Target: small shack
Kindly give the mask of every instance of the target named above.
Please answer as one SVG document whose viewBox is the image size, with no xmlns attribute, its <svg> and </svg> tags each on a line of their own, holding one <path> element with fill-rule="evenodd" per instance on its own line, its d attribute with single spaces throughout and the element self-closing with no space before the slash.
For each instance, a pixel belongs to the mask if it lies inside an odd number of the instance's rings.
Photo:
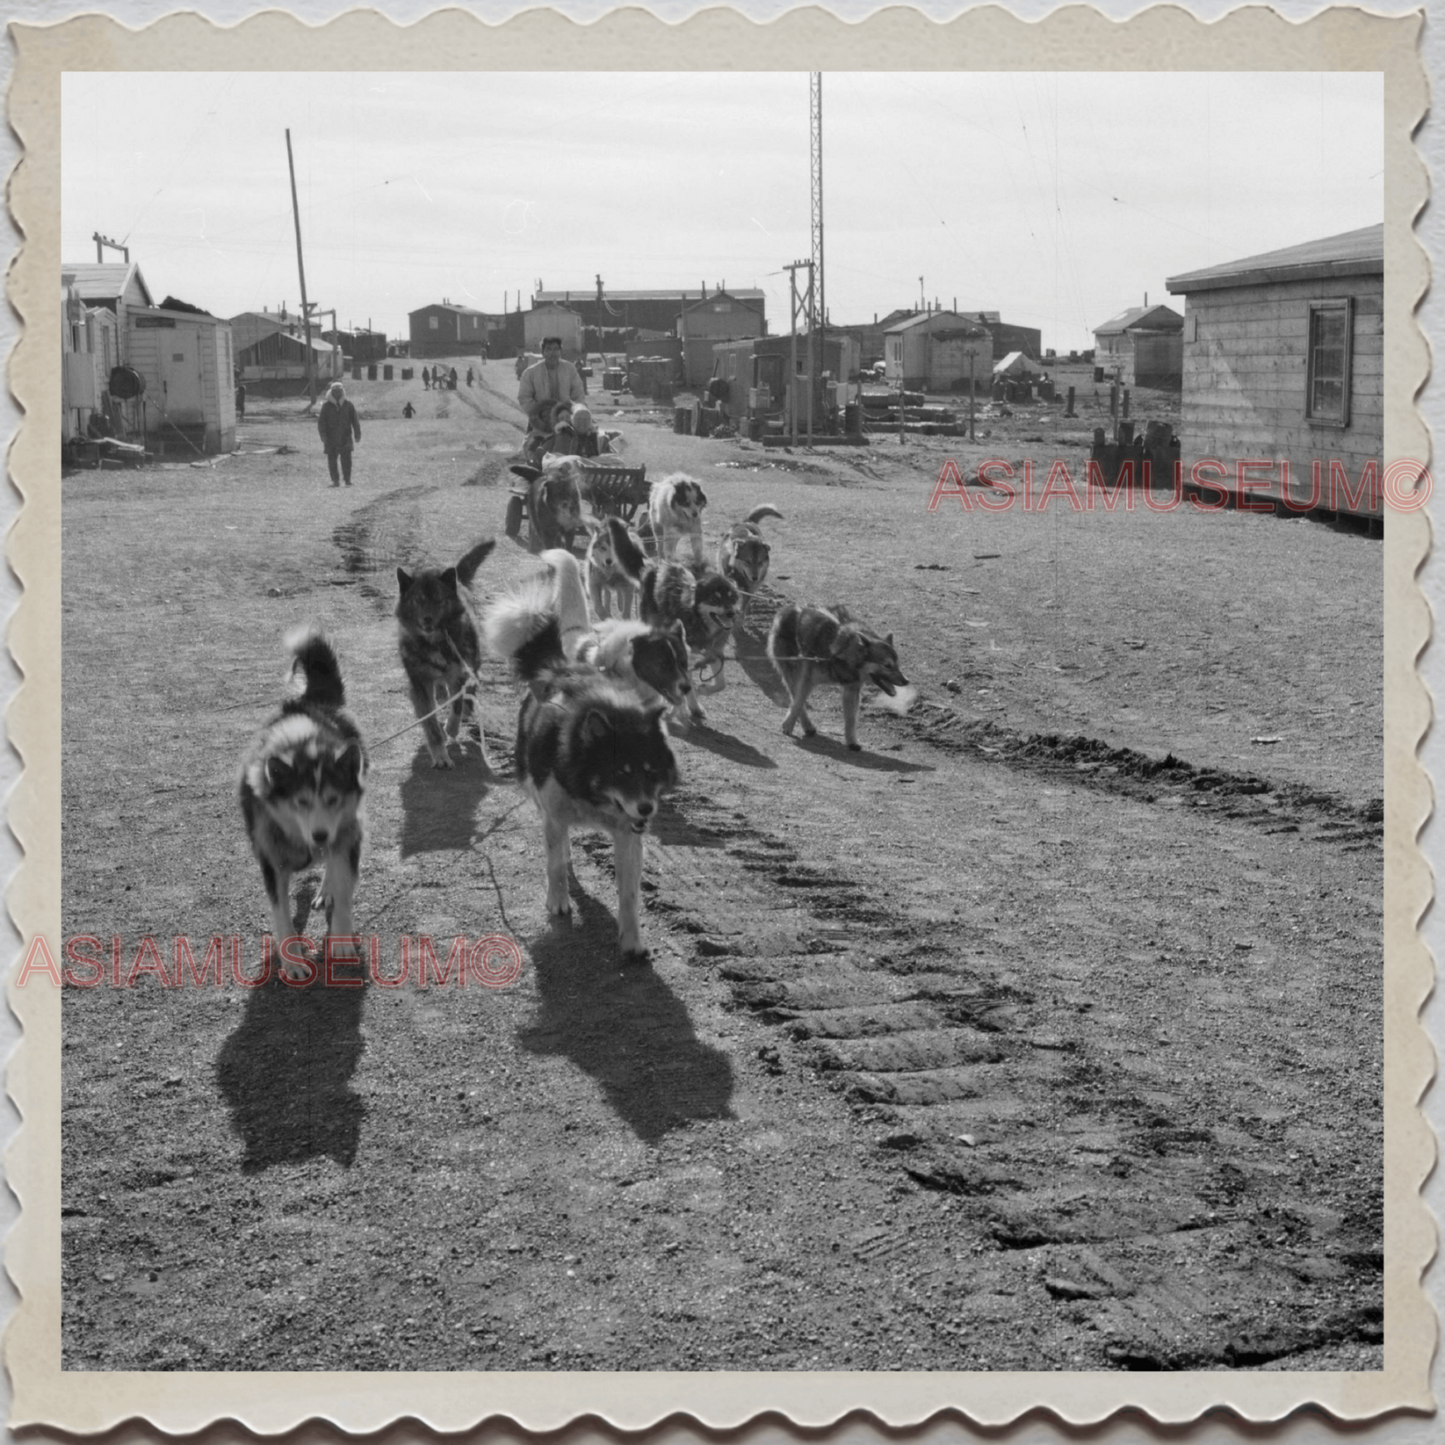
<svg viewBox="0 0 1445 1445">
<path fill-rule="evenodd" d="M 1383 467 L 1384 371 L 1384 226 L 1380 224 L 1168 278 L 1169 292 L 1184 296 L 1181 458 L 1186 468 L 1205 458 L 1223 463 L 1228 490 L 1238 491 L 1239 459 L 1249 459 L 1250 497 L 1283 499 L 1286 483 L 1292 505 L 1382 518 L 1380 494 L 1365 483 Z"/>
<path fill-rule="evenodd" d="M 796 403 L 800 427 L 807 422 L 807 390 L 808 340 L 806 334 L 797 336 L 796 374 L 792 372 L 793 337 L 787 334 L 715 343 L 712 393 L 722 401 L 733 421 L 777 415 L 791 417 L 791 407 Z M 858 356 L 856 338 L 836 334 L 830 328 L 821 347 L 813 397 L 814 430 L 827 431 L 836 407 L 836 380 L 824 381 L 824 372 L 834 379 L 846 376 L 849 362 Z"/>
<path fill-rule="evenodd" d="M 145 380 L 144 391 L 128 404 L 139 411 L 139 428 L 149 450 L 212 454 L 234 451 L 236 441 L 232 333 L 228 322 L 202 312 L 130 307 L 127 312 L 126 363 Z"/>
<path fill-rule="evenodd" d="M 933 311 L 917 315 L 892 325 L 884 334 L 886 376 L 889 381 L 909 389 L 942 392 L 984 388 L 990 383 L 993 366 L 993 339 L 987 328 L 952 311 Z"/>
<path fill-rule="evenodd" d="M 543 340 L 550 335 L 561 339 L 563 359 L 576 363 L 583 359 L 583 321 L 579 313 L 560 303 L 548 303 L 535 307 L 524 315 L 524 342 L 526 350 L 541 354 Z"/>
<path fill-rule="evenodd" d="M 1183 317 L 1166 305 L 1145 306 L 1127 309 L 1095 329 L 1094 365 L 1103 369 L 1105 377 L 1132 386 L 1178 389 L 1181 383 Z"/>
</svg>

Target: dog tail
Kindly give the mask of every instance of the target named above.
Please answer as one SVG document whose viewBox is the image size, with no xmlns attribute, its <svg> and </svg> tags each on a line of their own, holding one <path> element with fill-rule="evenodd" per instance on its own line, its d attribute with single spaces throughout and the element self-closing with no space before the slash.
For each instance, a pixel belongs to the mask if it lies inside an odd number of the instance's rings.
<svg viewBox="0 0 1445 1445">
<path fill-rule="evenodd" d="M 609 517 L 607 523 L 614 553 L 623 572 L 635 584 L 640 583 L 647 561 L 646 555 L 633 539 L 624 523 L 619 518 Z"/>
<path fill-rule="evenodd" d="M 462 585 L 470 588 L 477 571 L 496 546 L 496 538 L 488 538 L 473 547 L 461 558 L 456 567 L 457 576 Z"/>
<path fill-rule="evenodd" d="M 541 553 L 541 559 L 548 567 L 555 582 L 555 607 L 563 652 L 570 658 L 591 631 L 591 619 L 580 567 L 576 556 L 566 549 L 550 549 Z"/>
<path fill-rule="evenodd" d="M 750 512 L 745 520 L 750 524 L 757 524 L 762 520 L 769 517 L 784 521 L 783 515 L 772 504 L 761 504 Z"/>
<path fill-rule="evenodd" d="M 519 656 L 548 625 L 557 623 L 554 607 L 552 578 L 546 573 L 537 573 L 492 602 L 482 619 L 483 634 L 490 651 L 499 658 L 516 662 Z M 560 628 L 557 628 L 558 648 L 560 652 Z"/>
<path fill-rule="evenodd" d="M 304 671 L 306 682 L 303 698 L 304 703 L 338 709 L 345 703 L 345 692 L 338 661 L 330 644 L 316 627 L 307 624 L 288 634 L 285 640 L 287 649 L 292 655 L 292 674 L 298 666 Z"/>
</svg>

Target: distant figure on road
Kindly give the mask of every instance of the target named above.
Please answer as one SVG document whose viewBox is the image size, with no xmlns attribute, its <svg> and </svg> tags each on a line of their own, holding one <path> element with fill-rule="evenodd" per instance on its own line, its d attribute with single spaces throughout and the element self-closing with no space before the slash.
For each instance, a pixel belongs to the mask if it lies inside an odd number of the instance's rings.
<svg viewBox="0 0 1445 1445">
<path fill-rule="evenodd" d="M 235 410 L 238 421 L 244 420 L 246 396 L 246 389 L 243 383 L 238 381 L 235 388 Z"/>
<path fill-rule="evenodd" d="M 358 417 L 353 404 L 345 398 L 343 385 L 337 381 L 330 388 L 327 401 L 322 405 L 318 417 L 318 428 L 326 454 L 332 487 L 338 487 L 343 476 L 347 486 L 351 486 L 351 464 L 353 443 L 360 440 L 361 430 Z"/>
<path fill-rule="evenodd" d="M 431 377 L 429 369 L 424 366 L 421 375 L 425 389 L 430 389 L 431 383 Z"/>
<path fill-rule="evenodd" d="M 526 414 L 532 430 L 544 434 L 550 432 L 553 414 L 559 401 L 584 402 L 586 397 L 585 385 L 575 365 L 561 359 L 562 343 L 560 337 L 546 337 L 543 342 L 543 359 L 525 370 L 522 376 L 517 403 Z"/>
<path fill-rule="evenodd" d="M 403 409 L 403 416 L 407 419 L 411 419 L 415 414 L 415 409 L 412 403 L 408 400 Z"/>
<path fill-rule="evenodd" d="M 467 387 L 470 388 L 473 386 L 474 374 L 473 368 L 469 366 L 467 369 L 465 378 Z"/>
<path fill-rule="evenodd" d="M 453 391 L 457 389 L 458 381 L 458 373 L 455 367 L 451 367 L 448 375 L 449 389 Z"/>
</svg>

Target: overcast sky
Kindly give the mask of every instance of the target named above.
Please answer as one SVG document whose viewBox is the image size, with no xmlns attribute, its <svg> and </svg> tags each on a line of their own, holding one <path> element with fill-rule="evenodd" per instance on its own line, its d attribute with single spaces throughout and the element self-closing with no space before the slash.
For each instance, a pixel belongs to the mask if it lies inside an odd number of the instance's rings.
<svg viewBox="0 0 1445 1445">
<path fill-rule="evenodd" d="M 222 316 L 300 300 L 284 131 L 294 146 L 308 297 L 350 324 L 406 335 L 408 311 L 442 298 L 494 312 L 543 286 L 594 293 L 598 272 L 608 287 L 761 286 L 772 331 L 788 328 L 788 262 L 810 254 L 809 86 L 807 74 L 65 74 L 62 95 L 62 259 L 94 261 L 93 231 L 127 243 L 157 300 L 169 293 Z M 925 297 L 1041 329 L 1045 347 L 1088 347 L 1092 328 L 1132 304 L 1166 301 L 1165 277 L 1383 220 L 1383 95 L 1379 74 L 834 73 L 823 81 L 826 300 L 833 322 L 860 322 Z"/>
</svg>

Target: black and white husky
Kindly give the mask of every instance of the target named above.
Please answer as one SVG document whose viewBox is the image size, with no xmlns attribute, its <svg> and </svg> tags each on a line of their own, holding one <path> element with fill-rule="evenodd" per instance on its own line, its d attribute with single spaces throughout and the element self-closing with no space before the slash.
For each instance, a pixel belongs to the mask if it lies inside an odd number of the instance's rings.
<svg viewBox="0 0 1445 1445">
<path fill-rule="evenodd" d="M 300 697 L 287 700 L 244 754 L 239 785 L 240 804 L 253 851 L 258 859 L 271 908 L 273 938 L 278 949 L 294 933 L 288 893 L 293 875 L 325 857 L 323 899 L 330 937 L 353 937 L 353 903 L 363 836 L 362 809 L 367 758 L 358 728 L 343 710 L 346 694 L 333 648 L 315 629 L 304 628 L 287 637 L 293 670 L 304 670 L 306 688 Z M 306 968 L 283 959 L 281 965 L 289 978 L 307 977 Z"/>
<path fill-rule="evenodd" d="M 555 919 L 569 916 L 570 827 L 598 828 L 612 835 L 618 894 L 619 951 L 625 962 L 646 959 L 641 933 L 641 886 L 644 835 L 663 795 L 677 784 L 677 766 L 663 723 L 666 701 L 644 699 L 635 686 L 568 655 L 564 636 L 574 651 L 588 644 L 587 628 L 579 628 L 571 601 L 559 616 L 555 569 L 563 555 L 572 566 L 564 585 L 585 599 L 571 554 L 546 553 L 549 572 L 490 607 L 483 626 L 488 644 L 497 655 L 510 658 L 529 689 L 519 711 L 515 758 L 517 778 L 542 815 L 547 862 L 547 911 Z"/>
</svg>

